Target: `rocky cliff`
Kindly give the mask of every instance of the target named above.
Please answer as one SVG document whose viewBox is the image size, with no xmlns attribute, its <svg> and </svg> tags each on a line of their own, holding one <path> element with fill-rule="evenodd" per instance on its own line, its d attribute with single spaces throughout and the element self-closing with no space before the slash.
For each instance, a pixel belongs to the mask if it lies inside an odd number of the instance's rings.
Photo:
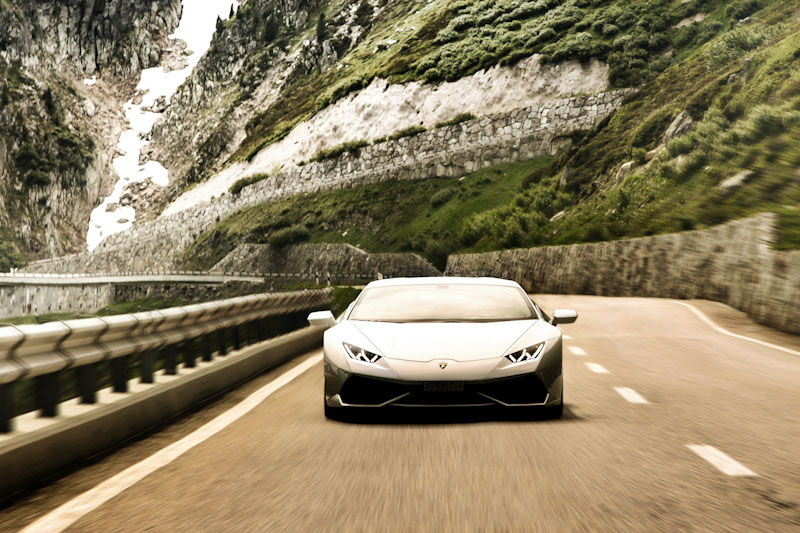
<svg viewBox="0 0 800 533">
<path fill-rule="evenodd" d="M 238 149 L 257 117 L 267 112 L 287 90 L 311 72 L 320 72 L 331 68 L 342 55 L 359 41 L 370 18 L 357 10 L 362 0 L 346 0 L 335 16 L 327 20 L 319 12 L 328 3 L 311 0 L 250 0 L 243 3 L 233 19 L 219 24 L 210 49 L 189 79 L 173 97 L 169 106 L 153 130 L 153 151 L 150 155 L 169 168 L 171 185 L 162 197 L 161 206 L 175 197 L 189 184 L 201 181 L 220 169 L 229 156 Z M 316 29 L 321 19 L 326 30 Z"/>
<path fill-rule="evenodd" d="M 80 250 L 83 246 L 90 212 L 113 182 L 112 159 L 117 138 L 123 126 L 122 103 L 130 97 L 140 70 L 157 65 L 168 36 L 180 19 L 180 0 L 68 0 L 52 1 L 4 0 L 0 5 L 0 268 L 8 268 L 22 260 Z"/>
</svg>

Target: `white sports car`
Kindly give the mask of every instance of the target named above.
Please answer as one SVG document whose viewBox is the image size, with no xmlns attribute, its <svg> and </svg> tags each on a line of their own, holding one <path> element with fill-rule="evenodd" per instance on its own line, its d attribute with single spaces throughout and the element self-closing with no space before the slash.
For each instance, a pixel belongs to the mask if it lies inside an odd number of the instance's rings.
<svg viewBox="0 0 800 533">
<path fill-rule="evenodd" d="M 459 278 L 437 277 L 381 280 L 370 283 L 337 321 L 330 311 L 311 313 L 308 321 L 315 326 L 331 326 L 324 335 L 325 415 L 333 419 L 349 408 L 472 406 L 535 407 L 554 417 L 560 417 L 563 410 L 562 344 L 560 331 L 555 324 L 575 322 L 578 313 L 571 310 L 556 310 L 552 319 L 546 316 L 517 283 L 493 278 Z"/>
</svg>

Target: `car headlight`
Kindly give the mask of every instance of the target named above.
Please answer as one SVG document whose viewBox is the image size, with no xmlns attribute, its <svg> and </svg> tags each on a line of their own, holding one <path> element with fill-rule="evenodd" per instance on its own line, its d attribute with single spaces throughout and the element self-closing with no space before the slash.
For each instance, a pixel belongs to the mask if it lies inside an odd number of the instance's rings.
<svg viewBox="0 0 800 533">
<path fill-rule="evenodd" d="M 545 346 L 545 342 L 542 342 L 528 347 L 522 350 L 507 354 L 505 357 L 513 363 L 517 363 L 534 360 L 540 356 L 543 351 Z"/>
<path fill-rule="evenodd" d="M 363 349 L 347 343 L 343 343 L 344 348 L 349 357 L 359 361 L 370 363 L 374 363 L 378 361 L 381 357 L 380 355 Z"/>
</svg>

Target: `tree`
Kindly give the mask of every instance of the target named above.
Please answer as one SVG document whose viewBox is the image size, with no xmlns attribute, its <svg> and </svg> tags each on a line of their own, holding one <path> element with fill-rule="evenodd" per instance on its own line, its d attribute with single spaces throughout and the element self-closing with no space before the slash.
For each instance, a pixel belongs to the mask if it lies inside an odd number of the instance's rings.
<svg viewBox="0 0 800 533">
<path fill-rule="evenodd" d="M 325 13 L 320 13 L 318 18 L 316 32 L 317 36 L 317 40 L 320 44 L 324 41 L 326 36 L 325 19 Z"/>
<path fill-rule="evenodd" d="M 235 9 L 233 3 L 230 8 L 229 19 L 231 19 L 234 17 L 235 13 Z"/>
<path fill-rule="evenodd" d="M 272 15 L 266 21 L 262 33 L 262 42 L 266 44 L 273 41 L 277 36 L 279 29 L 278 23 Z"/>
</svg>

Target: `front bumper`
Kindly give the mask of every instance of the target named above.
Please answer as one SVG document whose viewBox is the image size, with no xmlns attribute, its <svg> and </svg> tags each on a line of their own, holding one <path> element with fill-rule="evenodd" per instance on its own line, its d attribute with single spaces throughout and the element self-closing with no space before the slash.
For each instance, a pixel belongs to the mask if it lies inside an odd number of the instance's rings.
<svg viewBox="0 0 800 533">
<path fill-rule="evenodd" d="M 560 371 L 555 379 L 551 379 L 548 388 L 537 372 L 533 372 L 495 379 L 458 381 L 460 390 L 447 392 L 426 390 L 425 381 L 403 381 L 350 373 L 338 368 L 326 361 L 325 366 L 325 396 L 326 404 L 331 407 L 365 407 L 372 408 L 393 406 L 400 407 L 440 407 L 453 406 L 468 407 L 491 406 L 514 407 L 556 405 L 561 404 L 562 378 Z"/>
</svg>

